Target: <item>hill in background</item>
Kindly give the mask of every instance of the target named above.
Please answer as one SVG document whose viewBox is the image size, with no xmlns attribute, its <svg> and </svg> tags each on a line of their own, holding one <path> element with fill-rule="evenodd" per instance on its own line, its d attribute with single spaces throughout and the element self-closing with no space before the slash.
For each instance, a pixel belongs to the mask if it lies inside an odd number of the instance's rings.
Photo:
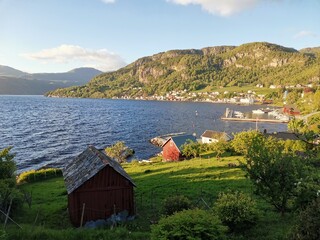
<svg viewBox="0 0 320 240">
<path fill-rule="evenodd" d="M 265 42 L 256 42 L 244 44 L 240 46 L 227 46 L 209 47 L 201 49 L 172 50 L 141 58 L 125 67 L 113 72 L 105 73 L 99 75 L 93 78 L 90 82 L 83 86 L 57 90 L 46 94 L 51 96 L 70 97 L 108 98 L 115 97 L 137 97 L 154 95 L 155 94 L 162 95 L 174 90 L 177 91 L 181 90 L 194 91 L 204 90 L 209 91 L 217 88 L 237 86 L 237 87 L 260 84 L 265 86 L 278 85 L 312 83 L 318 84 L 320 77 L 320 55 L 319 48 L 308 48 L 300 51 L 282 46 Z"/>
</svg>

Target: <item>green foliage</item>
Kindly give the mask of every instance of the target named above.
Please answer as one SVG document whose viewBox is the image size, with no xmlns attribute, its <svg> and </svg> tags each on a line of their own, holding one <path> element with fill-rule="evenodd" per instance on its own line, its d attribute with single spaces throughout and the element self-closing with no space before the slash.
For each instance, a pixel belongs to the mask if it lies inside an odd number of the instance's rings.
<svg viewBox="0 0 320 240">
<path fill-rule="evenodd" d="M 11 212 L 15 212 L 22 205 L 23 201 L 23 196 L 22 194 L 16 187 L 15 181 L 10 179 L 5 179 L 7 180 L 0 180 L 0 208 L 1 210 L 6 212 L 9 207 L 11 202 Z"/>
<path fill-rule="evenodd" d="M 163 203 L 163 211 L 164 215 L 168 216 L 180 211 L 190 209 L 192 208 L 192 204 L 190 200 L 186 197 L 182 195 L 175 195 L 177 196 L 172 196 L 165 199 Z"/>
<path fill-rule="evenodd" d="M 200 143 L 188 140 L 188 142 L 186 144 L 182 145 L 182 155 L 186 157 L 187 158 L 194 158 L 199 156 L 201 151 L 201 145 Z"/>
<path fill-rule="evenodd" d="M 0 151 L 0 180 L 3 179 L 15 178 L 14 173 L 16 169 L 16 166 L 14 160 L 13 162 L 14 155 L 10 153 L 10 151 L 12 148 L 11 146 Z"/>
<path fill-rule="evenodd" d="M 157 225 L 152 226 L 151 239 L 157 240 L 166 239 L 184 239 L 213 240 L 217 240 L 226 239 L 225 235 L 226 229 L 221 223 L 219 219 L 211 213 L 207 212 L 203 210 L 195 209 L 190 210 L 186 210 L 182 211 L 170 216 L 161 219 Z"/>
<path fill-rule="evenodd" d="M 31 198 L 30 202 L 23 205 L 23 208 L 19 210 L 19 214 L 15 216 L 14 220 L 20 224 L 28 224 L 37 226 L 41 225 L 48 228 L 57 229 L 64 229 L 72 226 L 69 220 L 69 215 L 67 209 L 67 193 L 63 178 L 61 177 L 54 177 L 56 178 L 43 179 L 42 181 L 38 181 L 19 185 L 18 188 L 22 192 L 27 196 Z"/>
<path fill-rule="evenodd" d="M 7 240 L 8 239 L 7 236 L 6 232 L 4 230 L 0 230 L 0 240 Z"/>
<path fill-rule="evenodd" d="M 133 153 L 133 151 L 127 147 L 123 141 L 119 141 L 110 147 L 107 147 L 105 150 L 106 154 L 112 158 L 115 158 L 119 163 L 123 163 L 126 162 L 127 157 L 132 155 Z"/>
<path fill-rule="evenodd" d="M 299 133 L 305 133 L 307 130 L 307 128 L 303 120 L 297 119 L 293 119 L 289 121 L 288 125 L 288 129 L 290 132 Z"/>
<path fill-rule="evenodd" d="M 186 161 L 163 163 L 160 156 L 152 159 L 152 163 L 144 164 L 123 164 L 125 171 L 131 176 L 138 187 L 134 190 L 138 217 L 125 227 L 131 231 L 124 234 L 121 230 L 118 236 L 113 231 L 105 230 L 87 230 L 83 232 L 79 229 L 73 229 L 68 219 L 67 204 L 67 196 L 63 178 L 59 177 L 35 182 L 18 185 L 21 190 L 32 195 L 32 207 L 25 204 L 19 213 L 14 216 L 14 220 L 22 226 L 24 230 L 20 230 L 12 224 L 8 226 L 7 232 L 11 239 L 33 239 L 33 231 L 49 231 L 52 236 L 56 234 L 58 239 L 63 236 L 67 239 L 94 239 L 119 239 L 150 239 L 150 220 L 157 220 L 161 216 L 162 204 L 165 198 L 178 194 L 188 197 L 197 208 L 207 207 L 199 200 L 201 196 L 207 203 L 212 203 L 217 198 L 219 193 L 228 189 L 242 191 L 251 195 L 252 184 L 245 176 L 241 168 L 229 168 L 227 163 L 242 161 L 242 157 L 224 157 L 219 161 L 215 161 L 215 157 L 208 159 L 193 159 Z M 280 218 L 271 205 L 257 196 L 257 209 L 262 213 L 256 226 L 244 233 L 244 237 L 237 233 L 230 233 L 226 239 L 246 239 L 250 240 L 257 239 L 261 240 L 278 239 L 284 239 L 292 226 L 295 216 L 291 212 Z M 147 170 L 151 171 L 147 174 L 143 173 Z M 96 234 L 89 238 L 95 232 Z"/>
<path fill-rule="evenodd" d="M 307 150 L 307 143 L 303 141 L 299 140 L 286 140 L 284 141 L 279 141 L 279 143 L 283 145 L 284 149 L 284 153 L 289 153 L 302 152 L 306 152 Z"/>
<path fill-rule="evenodd" d="M 17 180 L 16 180 L 18 184 L 26 182 L 34 182 L 38 181 L 55 177 L 60 176 L 62 176 L 62 171 L 61 169 L 53 168 L 45 168 L 47 169 L 32 170 L 21 173 L 17 178 Z"/>
<path fill-rule="evenodd" d="M 250 130 L 252 131 L 246 131 L 240 132 L 234 135 L 234 137 L 231 143 L 231 145 L 235 151 L 236 152 L 238 153 L 246 156 L 248 153 L 248 148 L 252 143 L 253 139 L 257 139 L 255 140 L 261 139 L 261 141 L 264 137 L 262 134 L 256 131 Z"/>
<path fill-rule="evenodd" d="M 10 205 L 11 205 L 11 211 L 13 212 L 21 205 L 22 201 L 22 194 L 17 190 L 16 185 L 15 174 L 14 174 L 16 167 L 15 163 L 13 159 L 14 155 L 10 153 L 11 147 L 3 149 L 0 153 L 0 208 L 1 210 L 6 212 Z"/>
<path fill-rule="evenodd" d="M 229 147 L 227 142 L 223 141 L 217 141 L 219 142 L 212 143 L 210 144 L 209 149 L 215 153 L 216 155 L 216 157 L 220 157 L 225 153 L 228 151 Z"/>
<path fill-rule="evenodd" d="M 237 232 L 245 231 L 255 225 L 258 218 L 258 215 L 255 201 L 248 195 L 242 192 L 238 191 L 229 191 L 220 193 L 218 198 L 214 205 L 214 209 L 222 222 L 224 224 L 229 227 L 230 231 Z"/>
<path fill-rule="evenodd" d="M 301 211 L 298 218 L 298 221 L 295 227 L 292 232 L 290 239 L 297 240 L 316 240 L 320 239 L 320 197 L 316 199 L 310 204 L 306 207 L 306 209 Z"/>
<path fill-rule="evenodd" d="M 266 138 L 258 134 L 250 138 L 246 157 L 246 161 L 243 165 L 244 168 L 255 187 L 258 194 L 262 196 L 274 206 L 279 211 L 283 214 L 289 209 L 288 203 L 297 192 L 297 182 L 304 178 L 306 173 L 302 160 L 296 156 L 283 153 L 283 147 L 275 138 Z"/>
</svg>

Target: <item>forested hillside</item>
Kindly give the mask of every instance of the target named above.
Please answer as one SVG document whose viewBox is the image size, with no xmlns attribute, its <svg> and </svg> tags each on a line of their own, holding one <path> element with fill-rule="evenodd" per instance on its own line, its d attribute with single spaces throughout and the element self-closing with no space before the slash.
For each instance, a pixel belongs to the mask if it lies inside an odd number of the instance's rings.
<svg viewBox="0 0 320 240">
<path fill-rule="evenodd" d="M 255 43 L 250 43 L 239 46 L 229 46 L 209 47 L 198 50 L 194 49 L 184 50 L 172 50 L 141 58 L 136 61 L 117 71 L 99 75 L 94 78 L 87 84 L 83 86 L 56 90 L 48 93 L 49 96 L 74 97 L 106 98 L 127 96 L 131 97 L 148 96 L 156 94 L 162 94 L 174 90 L 183 90 L 194 91 L 206 88 L 209 90 L 218 87 L 253 85 L 260 83 L 267 87 L 272 84 L 277 85 L 319 83 L 320 73 L 320 55 L 319 48 L 308 48 L 300 51 L 290 48 L 264 42 L 257 42 Z"/>
</svg>

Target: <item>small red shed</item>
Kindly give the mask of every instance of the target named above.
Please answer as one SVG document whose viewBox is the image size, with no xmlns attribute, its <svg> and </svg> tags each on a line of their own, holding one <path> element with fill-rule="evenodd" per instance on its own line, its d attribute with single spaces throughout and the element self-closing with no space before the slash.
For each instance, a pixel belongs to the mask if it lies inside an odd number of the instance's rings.
<svg viewBox="0 0 320 240">
<path fill-rule="evenodd" d="M 295 115 L 300 115 L 300 111 L 295 107 L 290 105 L 285 105 L 283 108 L 283 113 L 290 115 L 297 116 Z"/>
<path fill-rule="evenodd" d="M 171 137 L 162 145 L 163 151 L 163 157 L 164 161 L 178 161 L 182 158 L 182 154 L 181 153 L 183 144 L 189 143 L 187 142 L 189 141 L 196 142 L 196 138 L 194 136 L 190 135 L 178 135 L 180 136 L 175 136 Z"/>
<path fill-rule="evenodd" d="M 89 146 L 87 149 L 74 159 L 67 164 L 63 170 L 63 174 L 68 196 L 68 209 L 71 221 L 74 226 L 80 226 L 80 223 L 85 223 L 92 220 L 105 219 L 116 213 L 126 210 L 130 216 L 135 215 L 134 196 L 134 190 L 135 184 L 118 162 L 110 158 L 103 152 L 97 149 L 93 146 Z"/>
</svg>

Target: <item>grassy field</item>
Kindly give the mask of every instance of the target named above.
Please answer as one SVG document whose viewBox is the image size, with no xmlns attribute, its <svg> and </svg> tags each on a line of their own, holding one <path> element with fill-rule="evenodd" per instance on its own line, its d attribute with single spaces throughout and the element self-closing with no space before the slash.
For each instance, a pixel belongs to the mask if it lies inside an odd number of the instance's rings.
<svg viewBox="0 0 320 240">
<path fill-rule="evenodd" d="M 26 237 L 38 232 L 40 236 L 46 235 L 46 239 L 120 239 L 134 239 L 149 239 L 150 224 L 157 221 L 161 217 L 162 203 L 166 197 L 182 194 L 190 198 L 195 206 L 209 211 L 219 193 L 228 189 L 243 191 L 251 195 L 257 200 L 260 216 L 258 223 L 253 229 L 245 233 L 245 236 L 230 236 L 230 239 L 284 239 L 292 224 L 293 217 L 289 214 L 281 218 L 279 213 L 274 212 L 272 207 L 263 200 L 253 194 L 253 190 L 249 180 L 245 178 L 244 173 L 239 167 L 229 168 L 228 163 L 237 163 L 242 157 L 226 157 L 217 162 L 217 158 L 203 159 L 195 159 L 178 162 L 164 163 L 155 158 L 153 163 L 133 163 L 123 164 L 124 168 L 133 179 L 137 186 L 135 192 L 137 211 L 137 219 L 117 230 L 84 231 L 85 238 L 78 237 L 79 231 L 73 230 L 69 222 L 66 209 L 67 203 L 67 197 L 62 176 L 38 182 L 24 184 L 19 187 L 24 191 L 32 194 L 32 204 L 30 208 L 26 203 L 21 210 L 13 217 L 23 228 L 21 231 L 11 223 L 8 229 L 9 239 L 20 239 L 20 235 L 27 239 L 36 239 L 35 235 L 31 238 Z M 97 237 L 100 233 L 101 237 Z"/>
</svg>

